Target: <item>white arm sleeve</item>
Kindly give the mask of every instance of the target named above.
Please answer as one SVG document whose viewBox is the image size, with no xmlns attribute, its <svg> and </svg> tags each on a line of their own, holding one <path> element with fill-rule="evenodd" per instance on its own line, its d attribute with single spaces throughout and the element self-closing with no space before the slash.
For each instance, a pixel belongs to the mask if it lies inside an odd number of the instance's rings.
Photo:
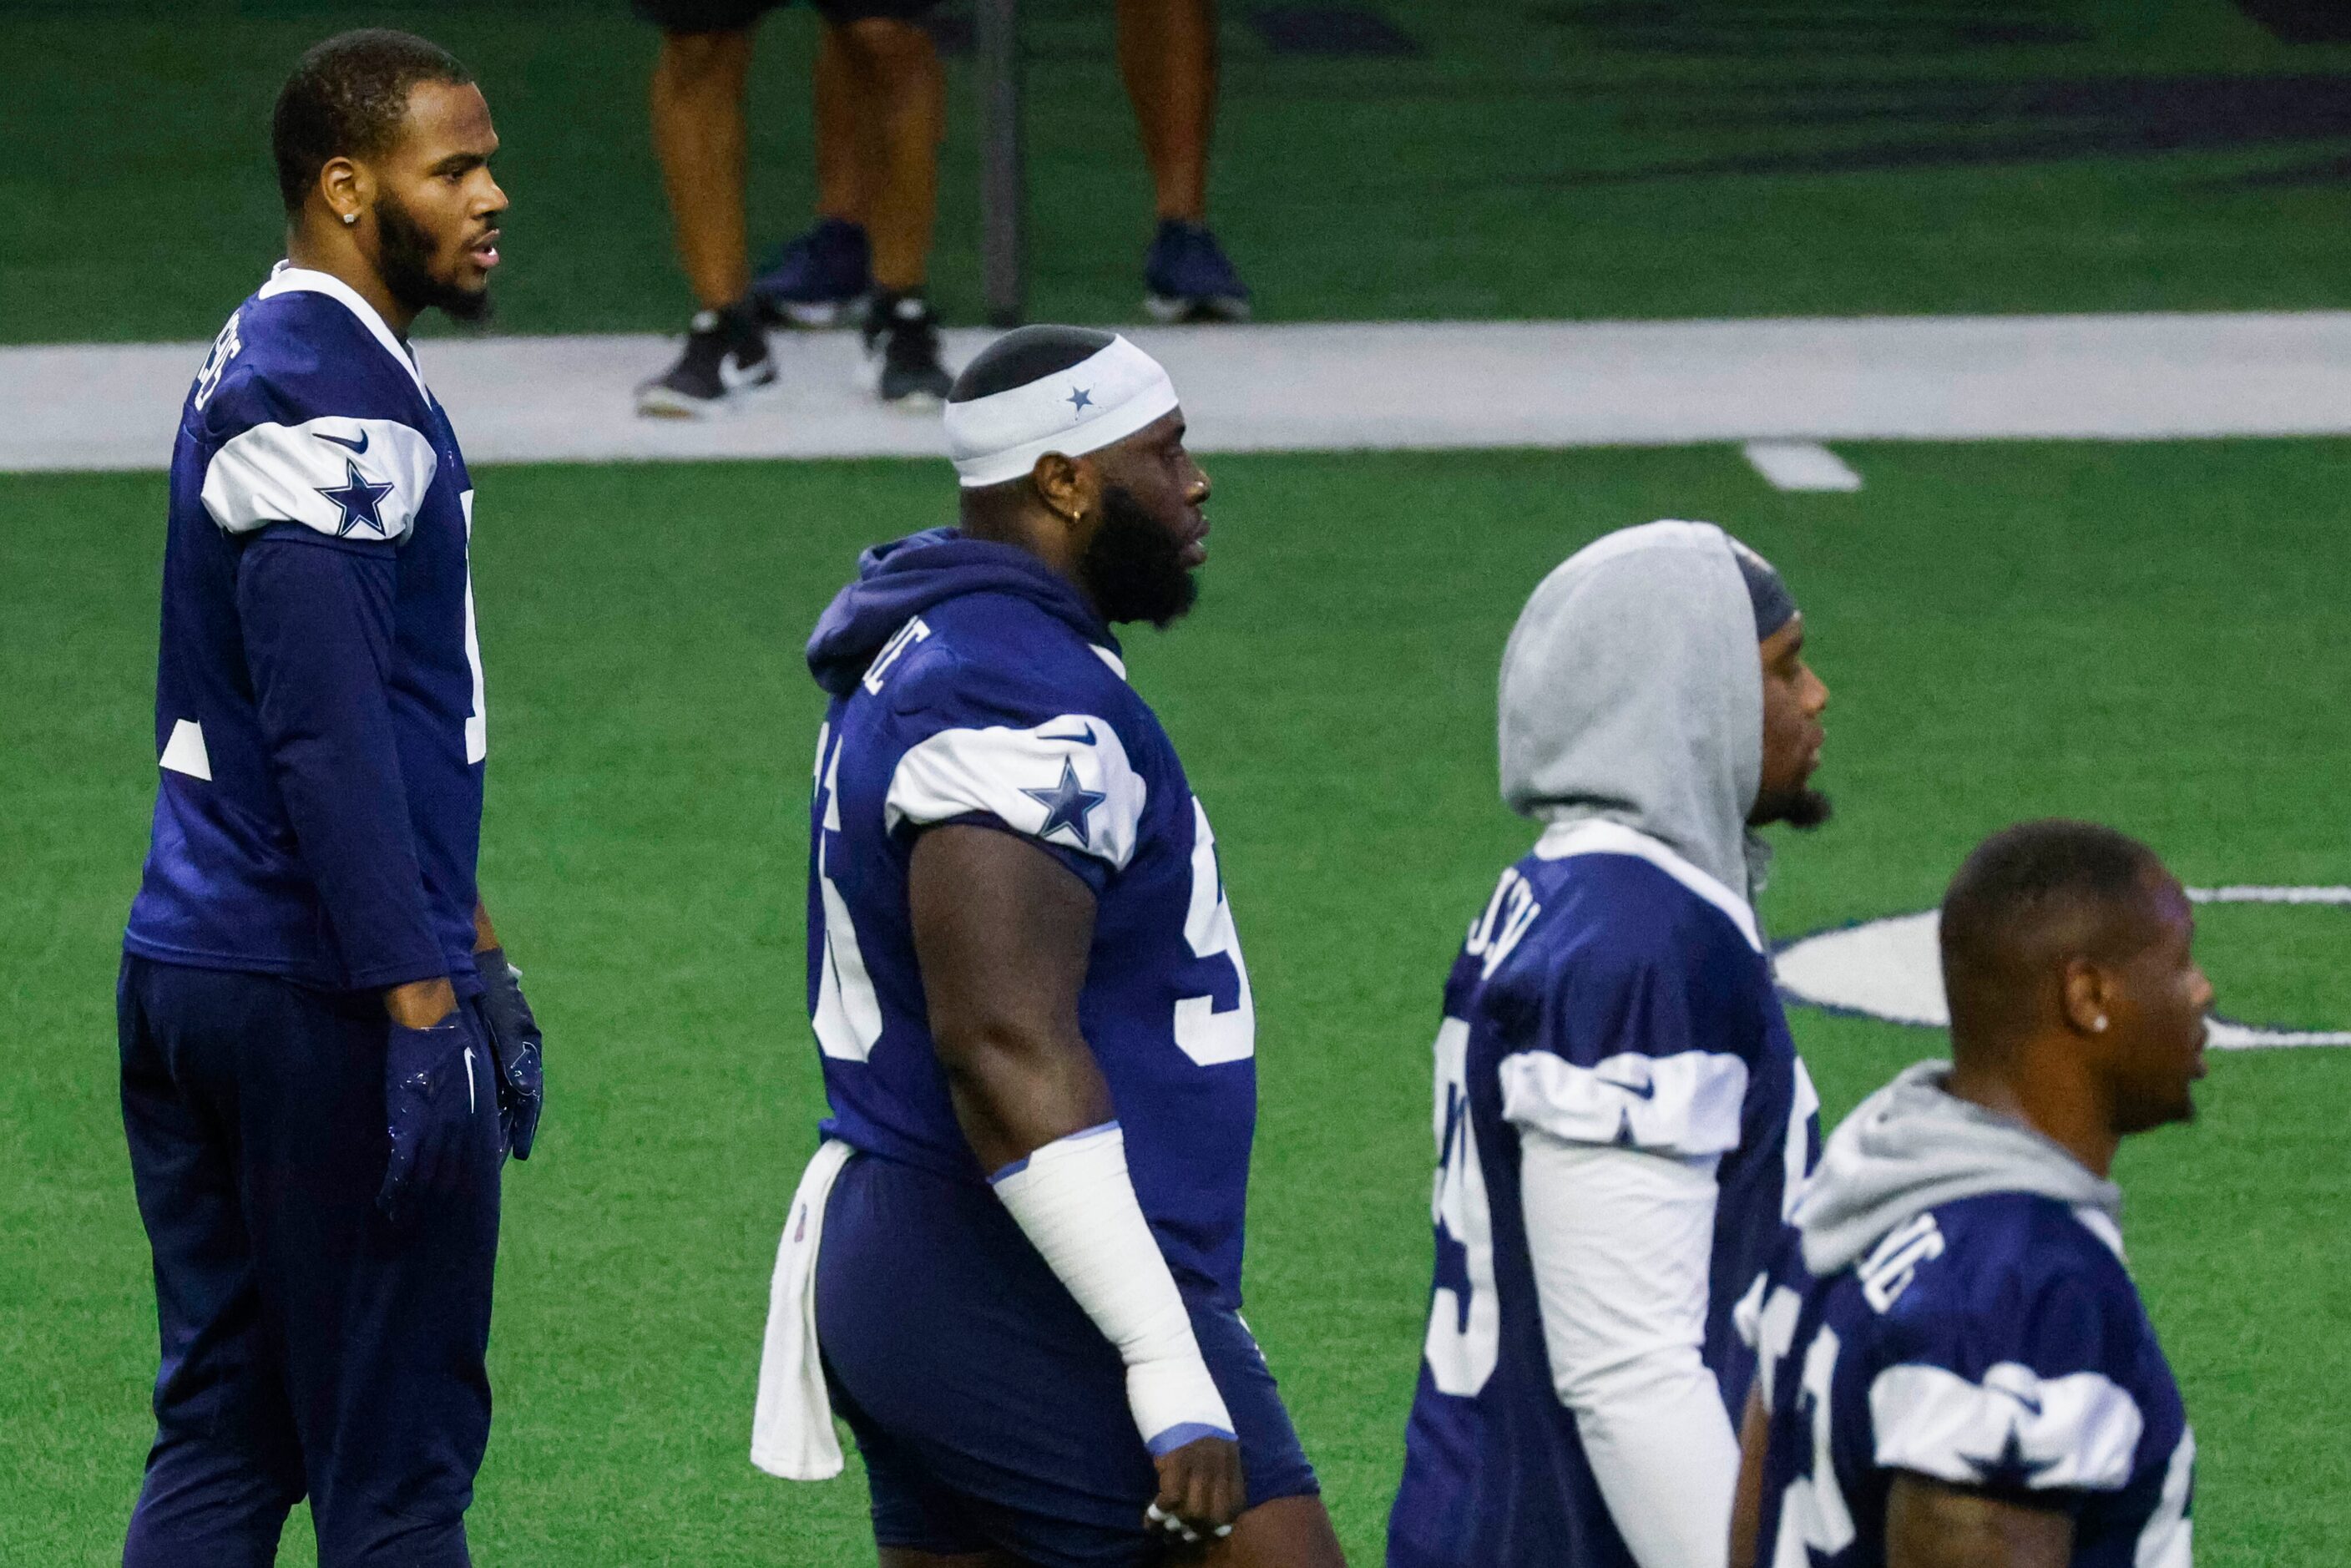
<svg viewBox="0 0 2351 1568">
<path fill-rule="evenodd" d="M 1205 1436 L 1234 1438 L 1234 1424 L 1199 1351 L 1187 1310 L 1139 1206 L 1126 1166 L 1122 1129 L 1113 1122 L 1054 1141 L 990 1177 L 995 1191 L 1021 1229 L 1092 1322 L 1119 1351 L 1124 1364 L 1130 1408 L 1145 1445 L 1155 1458 Z"/>
<path fill-rule="evenodd" d="M 1582 1444 L 1614 1521 L 1640 1568 L 1724 1568 L 1739 1458 L 1737 1442 L 1718 1384 L 1701 1359 L 1716 1197 L 1715 1156 L 1683 1157 L 1566 1141 L 1537 1128 L 1521 1127 L 1521 1185 L 1527 1238 L 1555 1392 L 1575 1418 Z"/>
</svg>

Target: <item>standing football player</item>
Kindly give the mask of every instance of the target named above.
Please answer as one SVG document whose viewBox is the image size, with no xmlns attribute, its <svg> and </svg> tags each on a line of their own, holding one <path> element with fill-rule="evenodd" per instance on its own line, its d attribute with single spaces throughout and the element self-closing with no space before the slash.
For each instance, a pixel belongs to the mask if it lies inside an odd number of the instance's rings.
<svg viewBox="0 0 2351 1568">
<path fill-rule="evenodd" d="M 2126 1266 L 2111 1164 L 2123 1137 L 2192 1117 L 2213 990 L 2192 956 L 2193 913 L 2184 891 L 2148 848 L 2101 825 L 2053 820 L 2011 828 L 1979 846 L 1953 880 L 1940 910 L 1940 939 L 1953 1060 L 1917 1064 L 1855 1111 L 1836 1132 L 1793 1218 L 1797 1232 L 1739 1311 L 1739 1328 L 1761 1357 L 1746 1423 L 1732 1559 L 1830 1568 L 2189 1568 L 2194 1442 L 2179 1390 Z"/>
<path fill-rule="evenodd" d="M 152 1401 L 158 1427 L 124 1550 L 127 1568 L 271 1563 L 289 1508 L 309 1497 L 321 1565 L 466 1563 L 464 1520 L 490 1425 L 486 1350 L 503 1154 L 528 1154 L 540 1101 L 538 1031 L 475 894 L 486 737 L 468 563 L 473 491 L 457 443 L 403 336 L 428 306 L 464 319 L 483 314 L 506 199 L 487 167 L 497 142 L 484 98 L 460 63 L 424 39 L 370 30 L 339 36 L 307 53 L 280 92 L 272 126 L 289 257 L 227 320 L 185 402 L 171 473 L 155 727 L 162 772 L 142 885 L 131 912 L 118 994 L 123 1112 L 139 1207 L 152 1245 L 162 1354 Z"/>
<path fill-rule="evenodd" d="M 1731 1310 L 1782 1231 L 1785 1208 L 1817 1151 L 1816 1097 L 1784 1023 L 1751 899 L 1762 852 L 1753 826 L 1824 821 L 1828 802 L 1811 789 L 1828 692 L 1803 660 L 1804 622 L 1777 571 L 1712 525 L 1667 521 L 1618 531 L 1578 552 L 1544 580 L 1523 610 L 1503 655 L 1499 716 L 1502 791 L 1511 808 L 1546 825 L 1532 852 L 1503 874 L 1451 971 L 1436 1051 L 1436 1263 L 1431 1317 L 1387 1549 L 1390 1568 L 1704 1568 L 1722 1564 L 1738 1459 L 1734 1426 L 1753 1362 L 1732 1331 Z"/>
<path fill-rule="evenodd" d="M 1270 1372 L 1238 1312 L 1246 1188 L 1255 1111 L 1253 1002 L 1207 818 L 1153 710 L 1127 683 L 1113 622 L 1171 623 L 1190 607 L 1205 555 L 1207 478 L 1184 446 L 1185 420 L 1165 370 L 1122 337 L 1040 326 L 1002 337 L 957 377 L 945 417 L 961 485 L 960 524 L 873 549 L 815 628 L 807 657 L 831 702 L 817 746 L 809 891 L 810 1002 L 831 1110 L 825 1145 L 796 1198 L 781 1251 L 753 1458 L 780 1474 L 821 1475 L 839 1466 L 827 1401 L 853 1429 L 870 1481 L 874 1531 L 884 1568 L 1141 1565 L 1180 1542 L 1217 1564 L 1326 1568 L 1343 1558 Z"/>
</svg>

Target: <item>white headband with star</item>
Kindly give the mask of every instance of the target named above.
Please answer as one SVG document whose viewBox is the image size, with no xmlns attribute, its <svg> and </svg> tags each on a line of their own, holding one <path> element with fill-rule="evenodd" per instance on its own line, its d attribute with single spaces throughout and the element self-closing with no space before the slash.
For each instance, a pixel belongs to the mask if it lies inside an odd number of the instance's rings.
<svg viewBox="0 0 2351 1568">
<path fill-rule="evenodd" d="M 1051 452 L 1076 457 L 1128 437 L 1177 407 L 1177 399 L 1167 371 L 1154 359 L 1121 335 L 1083 361 L 1026 384 L 968 401 L 946 404 L 945 424 L 950 453 L 962 487 L 977 489 L 1029 475 L 1039 458 Z"/>
</svg>

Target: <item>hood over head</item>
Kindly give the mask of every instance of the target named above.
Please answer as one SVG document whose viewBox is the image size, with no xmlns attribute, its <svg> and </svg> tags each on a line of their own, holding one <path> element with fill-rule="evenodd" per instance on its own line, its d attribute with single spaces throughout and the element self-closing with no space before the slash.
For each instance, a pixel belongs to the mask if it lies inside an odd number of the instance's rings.
<svg viewBox="0 0 2351 1568">
<path fill-rule="evenodd" d="M 1798 1198 L 1792 1219 L 1801 1234 L 1805 1268 L 1820 1278 L 1859 1261 L 1888 1234 L 1920 1213 L 1956 1199 L 1997 1192 L 2028 1193 L 2100 1211 L 2111 1220 L 2119 1218 L 2121 1190 L 2085 1167 L 2061 1145 L 2022 1123 L 1949 1093 L 1942 1086 L 1951 1063 L 1934 1060 L 1915 1064 L 1856 1108 L 1829 1138 L 1818 1166 Z"/>
<path fill-rule="evenodd" d="M 937 528 L 869 548 L 860 558 L 858 577 L 836 593 L 810 636 L 805 655 L 815 682 L 832 696 L 846 696 L 886 643 L 911 618 L 945 601 L 972 593 L 1003 593 L 1028 600 L 1090 641 L 1119 652 L 1119 643 L 1077 587 L 1035 556 L 1011 544 L 966 538 L 955 528 Z"/>
<path fill-rule="evenodd" d="M 1762 617 L 1730 537 L 1711 524 L 1667 520 L 1613 532 L 1577 552 L 1541 581 L 1522 611 L 1504 652 L 1499 687 L 1499 737 L 1502 793 L 1511 810 L 1551 824 L 1593 818 L 1614 821 L 1658 839 L 1736 892 L 1750 894 L 1747 819 L 1759 791 L 1761 763 L 1762 688 L 1757 630 Z"/>
</svg>

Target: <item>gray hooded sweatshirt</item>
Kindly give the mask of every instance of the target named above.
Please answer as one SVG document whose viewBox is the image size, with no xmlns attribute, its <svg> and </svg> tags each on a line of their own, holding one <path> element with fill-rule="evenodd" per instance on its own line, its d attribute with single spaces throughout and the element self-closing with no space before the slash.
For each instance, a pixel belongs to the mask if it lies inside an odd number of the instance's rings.
<svg viewBox="0 0 2351 1568">
<path fill-rule="evenodd" d="M 1857 1262 L 1888 1234 L 1917 1215 L 1950 1201 L 1995 1192 L 2033 1194 L 2102 1213 L 2111 1224 L 2119 1218 L 2120 1193 L 2116 1185 L 2096 1176 L 2062 1146 L 2022 1123 L 1950 1094 L 1941 1087 L 1950 1063 L 1932 1060 L 1914 1065 L 1857 1107 L 1832 1136 L 1792 1216 L 1801 1234 L 1805 1268 L 1816 1277 L 1826 1277 Z"/>
<path fill-rule="evenodd" d="M 1499 688 L 1499 740 L 1502 797 L 1514 811 L 1550 823 L 1604 819 L 1650 835 L 1750 900 L 1761 884 L 1761 856 L 1751 859 L 1746 821 L 1761 785 L 1762 683 L 1750 597 L 1729 538 L 1710 523 L 1660 521 L 1613 533 L 1573 555 L 1542 580 L 1522 612 L 1504 651 Z"/>
</svg>

